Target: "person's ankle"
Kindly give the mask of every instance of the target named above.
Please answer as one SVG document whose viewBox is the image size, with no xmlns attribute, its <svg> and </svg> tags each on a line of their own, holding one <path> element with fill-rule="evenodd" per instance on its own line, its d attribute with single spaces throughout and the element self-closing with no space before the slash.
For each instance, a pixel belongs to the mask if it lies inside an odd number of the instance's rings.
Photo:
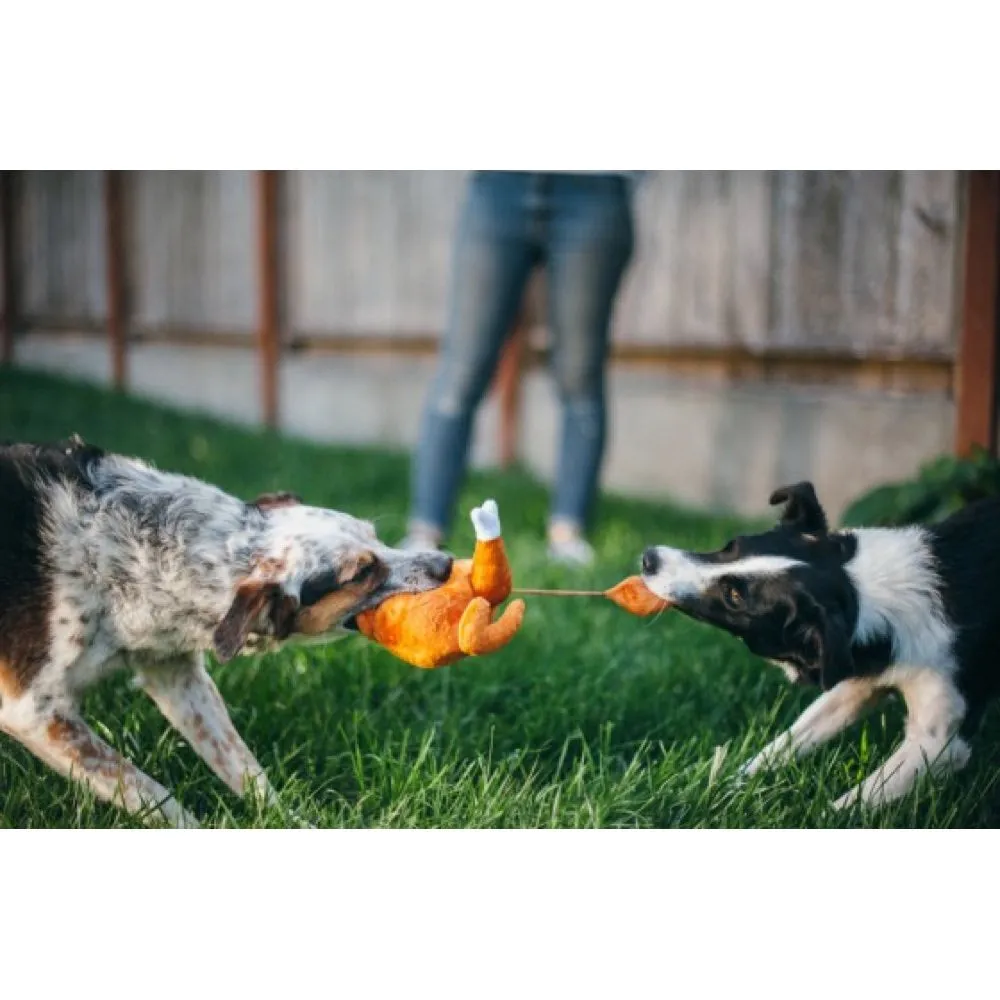
<svg viewBox="0 0 1000 1000">
<path fill-rule="evenodd" d="M 571 519 L 557 517 L 550 521 L 548 527 L 548 542 L 557 545 L 570 543 L 583 537 L 583 526 L 578 522 Z"/>
<path fill-rule="evenodd" d="M 551 562 L 567 566 L 583 568 L 591 566 L 595 558 L 594 550 L 584 537 L 583 528 L 578 522 L 566 519 L 553 518 L 548 527 L 548 557 Z"/>
</svg>

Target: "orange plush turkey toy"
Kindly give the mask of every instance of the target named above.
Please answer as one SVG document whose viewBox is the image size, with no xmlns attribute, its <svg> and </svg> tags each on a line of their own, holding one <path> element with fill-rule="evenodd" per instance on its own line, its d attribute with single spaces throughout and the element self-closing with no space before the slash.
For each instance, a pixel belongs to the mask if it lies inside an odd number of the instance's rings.
<svg viewBox="0 0 1000 1000">
<path fill-rule="evenodd" d="M 513 600 L 494 622 L 493 610 L 510 595 L 512 576 L 503 544 L 497 503 L 488 499 L 482 506 L 472 510 L 471 515 L 477 538 L 473 558 L 454 562 L 449 580 L 440 587 L 424 593 L 393 595 L 375 608 L 360 613 L 356 620 L 358 630 L 403 660 L 417 667 L 428 669 L 450 664 L 465 656 L 489 654 L 505 646 L 520 628 L 526 606 L 522 600 Z"/>
</svg>

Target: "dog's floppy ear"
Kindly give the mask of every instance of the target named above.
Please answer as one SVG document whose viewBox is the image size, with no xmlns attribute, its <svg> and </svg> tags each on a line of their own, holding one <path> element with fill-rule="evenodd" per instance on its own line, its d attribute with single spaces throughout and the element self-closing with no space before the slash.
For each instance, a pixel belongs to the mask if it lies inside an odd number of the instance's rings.
<svg viewBox="0 0 1000 1000">
<path fill-rule="evenodd" d="M 251 577 L 240 584 L 228 611 L 213 633 L 213 648 L 220 662 L 227 662 L 243 648 L 251 631 L 262 615 L 266 612 L 271 626 L 270 636 L 279 640 L 287 638 L 294 629 L 296 614 L 299 608 L 299 600 L 283 591 L 279 582 Z"/>
<path fill-rule="evenodd" d="M 283 613 L 271 616 L 286 621 L 289 609 L 284 606 L 287 601 L 297 602 L 283 594 L 278 583 L 249 579 L 240 584 L 232 603 L 226 614 L 213 633 L 213 647 L 219 662 L 226 662 L 234 657 L 244 645 L 254 625 L 266 610 L 270 615 L 276 607 Z"/>
<path fill-rule="evenodd" d="M 812 482 L 805 481 L 781 487 L 772 493 L 769 502 L 772 506 L 785 504 L 779 523 L 784 526 L 790 527 L 804 533 L 814 534 L 827 532 L 828 528 L 826 515 L 817 497 Z"/>
<path fill-rule="evenodd" d="M 855 674 L 855 664 L 851 649 L 851 639 L 848 628 L 843 616 L 839 611 L 826 609 L 809 594 L 801 593 L 798 599 L 798 620 L 801 624 L 801 645 L 807 656 L 812 658 L 811 666 L 818 672 L 821 687 L 828 691 L 839 683 Z"/>
</svg>

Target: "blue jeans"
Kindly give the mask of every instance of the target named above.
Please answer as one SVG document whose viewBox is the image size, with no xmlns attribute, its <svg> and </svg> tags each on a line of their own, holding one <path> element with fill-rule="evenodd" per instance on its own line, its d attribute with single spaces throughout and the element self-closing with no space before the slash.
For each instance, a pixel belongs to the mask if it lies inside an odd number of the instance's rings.
<svg viewBox="0 0 1000 1000">
<path fill-rule="evenodd" d="M 423 414 L 413 469 L 411 521 L 445 533 L 466 468 L 472 421 L 495 372 L 503 345 L 512 331 L 529 277 L 538 264 L 547 269 L 548 323 L 552 340 L 551 362 L 562 408 L 562 431 L 551 519 L 585 527 L 597 488 L 606 435 L 605 368 L 613 303 L 632 252 L 634 239 L 629 181 L 617 175 L 481 172 L 472 177 L 461 214 L 454 256 L 449 310 L 437 368 Z"/>
</svg>

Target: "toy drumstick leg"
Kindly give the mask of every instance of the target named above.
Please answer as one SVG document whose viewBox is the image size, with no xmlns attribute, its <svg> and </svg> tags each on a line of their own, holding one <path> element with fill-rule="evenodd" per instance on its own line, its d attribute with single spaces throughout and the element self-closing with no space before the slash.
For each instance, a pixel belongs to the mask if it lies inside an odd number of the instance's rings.
<svg viewBox="0 0 1000 1000">
<path fill-rule="evenodd" d="M 511 602 L 496 621 L 491 621 L 493 609 L 486 599 L 477 597 L 470 602 L 459 623 L 459 648 L 467 655 L 483 655 L 497 651 L 508 643 L 520 627 L 525 611 L 524 601 L 516 600 Z"/>
</svg>

